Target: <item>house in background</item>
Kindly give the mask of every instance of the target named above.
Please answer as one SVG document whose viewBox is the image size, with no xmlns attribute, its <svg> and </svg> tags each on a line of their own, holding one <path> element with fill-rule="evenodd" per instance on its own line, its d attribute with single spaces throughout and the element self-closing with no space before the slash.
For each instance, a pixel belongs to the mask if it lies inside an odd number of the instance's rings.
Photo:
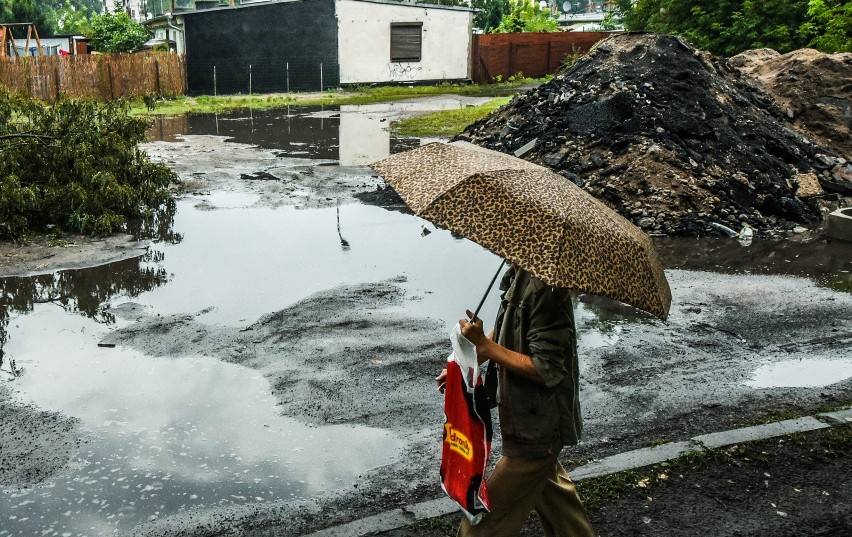
<svg viewBox="0 0 852 537">
<path fill-rule="evenodd" d="M 340 83 L 344 85 L 369 83 L 458 81 L 470 79 L 469 61 L 471 50 L 474 11 L 468 8 L 445 6 L 430 4 L 403 3 L 380 0 L 336 0 L 339 35 L 338 53 L 340 66 Z"/>
<path fill-rule="evenodd" d="M 176 42 L 176 51 L 186 53 L 188 94 L 211 94 L 322 91 L 342 85 L 382 83 L 420 83 L 469 79 L 473 10 L 467 8 L 377 0 L 282 0 L 222 7 L 201 4 L 206 8 L 160 16 L 145 22 L 156 38 Z"/>
</svg>

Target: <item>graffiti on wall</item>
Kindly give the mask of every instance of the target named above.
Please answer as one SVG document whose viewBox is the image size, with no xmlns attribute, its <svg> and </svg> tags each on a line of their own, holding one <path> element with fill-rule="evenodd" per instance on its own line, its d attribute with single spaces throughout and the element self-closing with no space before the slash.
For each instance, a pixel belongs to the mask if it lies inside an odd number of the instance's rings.
<svg viewBox="0 0 852 537">
<path fill-rule="evenodd" d="M 422 69 L 420 66 L 409 63 L 401 63 L 397 62 L 388 64 L 389 71 L 389 75 L 392 80 L 401 79 L 414 79 Z"/>
</svg>

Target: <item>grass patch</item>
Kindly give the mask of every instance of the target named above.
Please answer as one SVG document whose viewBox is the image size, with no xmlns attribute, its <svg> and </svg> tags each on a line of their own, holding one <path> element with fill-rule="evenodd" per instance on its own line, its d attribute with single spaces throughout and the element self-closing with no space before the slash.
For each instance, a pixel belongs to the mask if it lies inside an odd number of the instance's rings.
<svg viewBox="0 0 852 537">
<path fill-rule="evenodd" d="M 667 481 L 673 475 L 680 475 L 712 466 L 717 466 L 736 463 L 730 452 L 718 449 L 706 449 L 701 451 L 686 454 L 678 458 L 649 467 L 636 470 L 630 470 L 618 473 L 589 479 L 577 482 L 576 485 L 583 502 L 587 509 L 595 510 L 610 502 L 616 501 L 623 495 L 638 489 L 648 489 L 660 483 Z"/>
<path fill-rule="evenodd" d="M 149 109 L 141 98 L 131 101 L 131 114 L 145 116 L 171 116 L 189 113 L 216 113 L 228 110 L 251 108 L 260 109 L 279 108 L 283 106 L 309 106 L 355 104 L 366 104 L 394 101 L 427 96 L 452 94 L 477 97 L 494 97 L 512 95 L 524 86 L 542 84 L 547 79 L 522 79 L 492 84 L 448 84 L 405 86 L 359 86 L 313 93 L 289 93 L 253 95 L 200 96 L 196 97 L 181 96 L 171 99 L 162 99 L 155 102 L 153 109 Z"/>
<path fill-rule="evenodd" d="M 584 480 L 576 483 L 576 487 L 585 507 L 589 509 L 597 509 L 608 502 L 616 500 L 623 494 L 637 488 L 647 477 L 641 473 L 632 470 Z"/>
<path fill-rule="evenodd" d="M 456 537 L 459 525 L 459 517 L 455 515 L 424 519 L 417 521 L 410 525 L 407 529 L 412 530 L 416 533 L 422 532 L 428 535 L 438 537 Z"/>
<path fill-rule="evenodd" d="M 481 119 L 490 113 L 509 102 L 512 97 L 499 97 L 479 106 L 467 106 L 457 109 L 440 111 L 404 119 L 391 123 L 391 130 L 396 134 L 404 136 L 425 137 L 451 137 L 461 132 L 469 125 Z"/>
<path fill-rule="evenodd" d="M 807 416 L 844 410 L 852 408 L 852 401 L 848 400 L 844 401 L 820 406 L 810 411 L 803 411 L 799 409 L 786 410 L 773 412 L 738 422 L 737 425 L 743 427 L 768 424 Z"/>
<path fill-rule="evenodd" d="M 725 466 L 740 467 L 747 463 L 768 467 L 773 459 L 773 446 L 782 440 L 801 446 L 820 456 L 829 458 L 848 457 L 852 449 L 852 425 L 836 425 L 830 429 L 808 433 L 796 433 L 782 437 L 738 444 L 723 449 L 717 448 L 688 453 L 678 458 L 649 467 L 578 481 L 576 485 L 584 504 L 588 509 L 595 510 L 637 489 L 650 489 L 668 480 L 673 476 L 682 478 L 692 473 Z"/>
</svg>

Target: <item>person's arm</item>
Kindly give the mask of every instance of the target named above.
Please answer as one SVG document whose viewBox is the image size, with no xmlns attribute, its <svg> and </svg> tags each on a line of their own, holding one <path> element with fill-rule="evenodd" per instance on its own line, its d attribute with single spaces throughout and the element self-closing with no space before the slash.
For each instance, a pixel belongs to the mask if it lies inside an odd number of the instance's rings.
<svg viewBox="0 0 852 537">
<path fill-rule="evenodd" d="M 518 375 L 536 382 L 544 384 L 543 380 L 537 371 L 531 357 L 521 353 L 513 351 L 497 343 L 490 337 L 485 337 L 482 319 L 476 318 L 471 322 L 463 318 L 459 322 L 462 335 L 475 345 L 477 353 L 477 358 L 480 363 L 490 360 Z M 466 310 L 469 317 L 473 315 L 472 311 Z"/>
<path fill-rule="evenodd" d="M 443 392 L 445 387 L 447 374 L 447 370 L 448 369 L 444 368 L 435 379 L 438 391 Z M 493 330 L 487 335 L 487 339 L 493 340 L 494 333 Z M 480 364 L 486 360 L 478 360 Z"/>
</svg>

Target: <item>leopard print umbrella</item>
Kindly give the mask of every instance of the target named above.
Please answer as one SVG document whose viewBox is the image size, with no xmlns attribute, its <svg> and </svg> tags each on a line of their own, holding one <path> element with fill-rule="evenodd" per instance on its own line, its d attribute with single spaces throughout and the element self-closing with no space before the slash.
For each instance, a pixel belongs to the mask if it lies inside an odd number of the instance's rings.
<svg viewBox="0 0 852 537">
<path fill-rule="evenodd" d="M 500 256 L 523 267 L 547 284 L 616 299 L 666 319 L 671 301 L 671 292 L 656 251 L 649 237 L 637 227 L 571 182 L 547 168 L 507 155 L 462 142 L 433 143 L 390 157 L 370 165 L 400 196 L 415 213 L 437 225 L 476 242 Z"/>
</svg>

